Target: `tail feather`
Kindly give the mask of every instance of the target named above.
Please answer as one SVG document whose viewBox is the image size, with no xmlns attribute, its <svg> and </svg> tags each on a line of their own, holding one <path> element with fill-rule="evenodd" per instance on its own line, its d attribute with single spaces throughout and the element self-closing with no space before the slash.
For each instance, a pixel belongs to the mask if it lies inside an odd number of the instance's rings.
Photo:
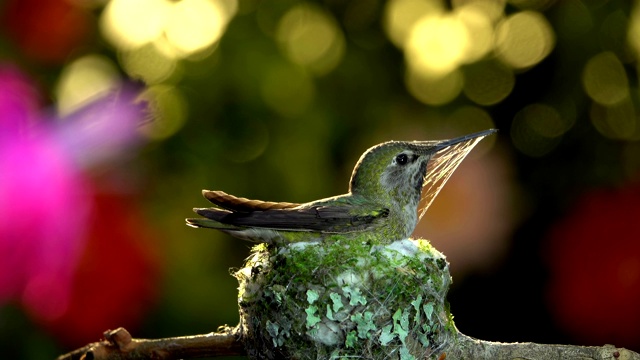
<svg viewBox="0 0 640 360">
<path fill-rule="evenodd" d="M 199 215 L 203 216 L 209 219 L 224 223 L 224 218 L 232 213 L 232 211 L 215 208 L 194 208 L 193 211 Z"/>
<path fill-rule="evenodd" d="M 277 232 L 270 230 L 259 230 L 250 228 L 246 228 L 223 223 L 213 220 L 205 218 L 186 218 L 186 225 L 196 228 L 210 228 L 218 230 L 240 239 L 258 243 L 264 242 L 269 243 L 273 242 L 273 238 L 280 238 Z"/>
<path fill-rule="evenodd" d="M 196 228 L 209 228 L 221 230 L 238 230 L 239 228 L 235 226 L 227 224 L 222 223 L 214 220 L 203 218 L 186 218 L 186 225 Z"/>
<path fill-rule="evenodd" d="M 194 227 L 200 227 L 217 229 L 222 230 L 231 230 L 238 229 L 238 227 L 224 222 L 224 217 L 232 213 L 230 211 L 221 209 L 213 208 L 194 208 L 193 211 L 200 215 L 206 218 L 190 218 L 186 219 L 187 225 Z"/>
</svg>

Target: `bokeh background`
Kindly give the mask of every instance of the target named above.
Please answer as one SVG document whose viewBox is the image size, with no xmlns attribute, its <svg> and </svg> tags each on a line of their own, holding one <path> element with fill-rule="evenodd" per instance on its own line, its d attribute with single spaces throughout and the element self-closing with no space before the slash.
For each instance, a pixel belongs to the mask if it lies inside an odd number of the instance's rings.
<svg viewBox="0 0 640 360">
<path fill-rule="evenodd" d="M 624 346 L 640 352 L 640 107 L 638 65 L 640 54 L 640 2 L 617 0 L 389 0 L 313 1 L 263 0 L 6 0 L 0 2 L 0 350 L 3 358 L 46 359 L 99 339 L 104 330 L 125 325 L 134 336 L 155 338 L 212 332 L 220 325 L 237 323 L 236 282 L 228 273 L 248 256 L 250 245 L 216 232 L 185 227 L 183 218 L 192 216 L 191 208 L 207 206 L 200 189 L 218 189 L 241 196 L 276 201 L 304 202 L 345 192 L 353 165 L 365 149 L 381 141 L 442 139 L 494 127 L 500 133 L 484 140 L 460 166 L 417 228 L 415 235 L 428 238 L 449 257 L 454 281 L 449 298 L 457 326 L 463 333 L 487 340 Z"/>
</svg>

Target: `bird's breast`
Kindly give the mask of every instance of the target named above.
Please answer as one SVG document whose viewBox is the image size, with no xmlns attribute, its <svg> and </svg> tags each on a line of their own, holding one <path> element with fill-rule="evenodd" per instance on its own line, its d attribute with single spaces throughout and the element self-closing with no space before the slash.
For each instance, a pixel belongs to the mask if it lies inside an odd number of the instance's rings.
<svg viewBox="0 0 640 360">
<path fill-rule="evenodd" d="M 417 203 L 412 202 L 407 204 L 403 207 L 403 216 L 405 220 L 404 225 L 405 229 L 403 230 L 408 238 L 413 232 L 417 224 L 418 217 L 417 212 Z"/>
</svg>

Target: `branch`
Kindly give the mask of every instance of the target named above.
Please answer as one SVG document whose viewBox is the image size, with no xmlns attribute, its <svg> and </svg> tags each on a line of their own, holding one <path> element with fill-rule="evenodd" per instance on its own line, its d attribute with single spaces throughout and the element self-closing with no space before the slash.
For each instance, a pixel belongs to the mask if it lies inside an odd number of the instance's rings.
<svg viewBox="0 0 640 360">
<path fill-rule="evenodd" d="M 167 360 L 172 359 L 246 355 L 244 347 L 240 340 L 238 327 L 232 328 L 224 326 L 219 332 L 193 336 L 176 337 L 160 339 L 133 339 L 127 330 L 120 328 L 113 330 L 109 330 L 104 333 L 105 340 L 87 345 L 64 355 L 59 356 L 56 360 L 113 360 L 158 359 Z"/>
<path fill-rule="evenodd" d="M 169 338 L 153 340 L 143 339 L 132 339 L 129 333 L 122 328 L 105 332 L 105 341 L 91 344 L 57 358 L 57 360 L 117 360 L 154 359 L 171 359 L 228 356 L 241 356 L 246 355 L 243 344 L 239 336 L 238 327 L 233 328 L 225 327 L 220 332 L 203 335 Z M 533 360 L 640 360 L 640 354 L 610 345 L 599 347 L 590 347 L 566 345 L 551 345 L 531 343 L 506 343 L 492 342 L 480 340 L 458 333 L 456 340 L 440 355 L 438 359 L 458 359 Z"/>
<path fill-rule="evenodd" d="M 447 359 L 484 359 L 507 360 L 519 359 L 524 360 L 624 360 L 640 360 L 640 354 L 628 350 L 623 348 L 617 348 L 612 345 L 605 345 L 601 347 L 591 347 L 567 345 L 552 345 L 532 343 L 506 343 L 492 342 L 480 340 L 458 333 L 457 340 L 449 347 L 445 353 Z"/>
</svg>

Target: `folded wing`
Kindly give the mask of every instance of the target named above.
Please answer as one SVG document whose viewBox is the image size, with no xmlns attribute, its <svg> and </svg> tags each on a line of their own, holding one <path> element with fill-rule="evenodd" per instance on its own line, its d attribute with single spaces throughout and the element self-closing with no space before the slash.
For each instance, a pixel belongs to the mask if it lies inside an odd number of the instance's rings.
<svg viewBox="0 0 640 360">
<path fill-rule="evenodd" d="M 309 204 L 302 204 L 267 202 L 236 197 L 219 191 L 207 191 L 203 193 L 206 198 L 222 208 L 201 208 L 193 209 L 196 213 L 225 227 L 250 228 L 257 228 L 294 231 L 313 231 L 327 233 L 339 233 L 360 231 L 373 225 L 378 219 L 387 217 L 389 213 L 388 209 L 365 205 L 361 203 L 354 205 L 344 202 Z M 202 219 L 187 219 L 188 223 L 198 226 Z"/>
</svg>

